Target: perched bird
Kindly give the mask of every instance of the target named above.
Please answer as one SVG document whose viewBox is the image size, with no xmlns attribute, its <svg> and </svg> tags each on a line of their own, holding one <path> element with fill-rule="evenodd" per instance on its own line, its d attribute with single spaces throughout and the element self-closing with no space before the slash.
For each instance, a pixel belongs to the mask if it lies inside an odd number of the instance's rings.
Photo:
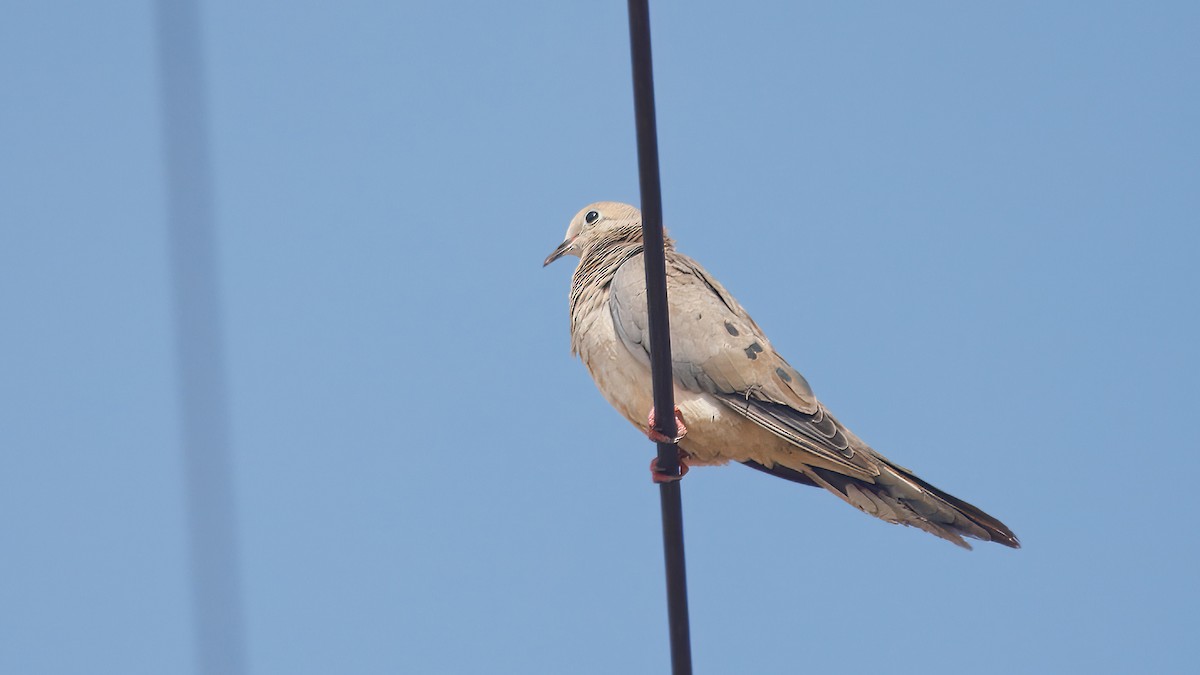
<svg viewBox="0 0 1200 675">
<path fill-rule="evenodd" d="M 916 527 L 969 549 L 963 536 L 1019 548 L 1018 539 L 1003 523 L 974 506 L 945 493 L 879 454 L 835 419 L 818 400 L 806 380 L 777 353 L 759 327 L 730 293 L 694 260 L 676 251 L 672 239 L 666 238 L 666 263 L 676 414 L 680 432 L 681 462 L 693 465 L 715 465 L 735 461 L 794 482 L 825 488 L 856 508 L 884 520 Z M 616 202 L 596 202 L 582 209 L 571 221 L 564 241 L 545 259 L 544 266 L 568 254 L 579 257 L 569 296 L 572 352 L 580 357 L 606 399 L 627 419 L 656 441 L 653 421 L 641 215 L 636 207 Z M 656 474 L 655 481 L 678 479 Z"/>
</svg>

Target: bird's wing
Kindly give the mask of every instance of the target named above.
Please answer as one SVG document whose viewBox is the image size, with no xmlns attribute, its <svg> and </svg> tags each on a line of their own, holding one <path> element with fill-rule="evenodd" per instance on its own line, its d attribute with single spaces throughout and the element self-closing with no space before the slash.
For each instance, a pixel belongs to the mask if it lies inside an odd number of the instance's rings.
<svg viewBox="0 0 1200 675">
<path fill-rule="evenodd" d="M 819 403 L 805 379 L 774 351 L 766 337 L 740 304 L 694 260 L 673 251 L 667 253 L 667 272 L 673 367 L 676 383 L 684 388 L 711 394 L 742 415 L 780 437 L 824 460 L 823 464 L 851 476 L 870 481 L 880 472 L 869 448 L 852 442 L 843 428 Z M 627 349 L 644 364 L 650 364 L 646 293 L 643 256 L 638 255 L 625 262 L 618 270 L 611 285 L 610 308 L 617 334 Z"/>
</svg>

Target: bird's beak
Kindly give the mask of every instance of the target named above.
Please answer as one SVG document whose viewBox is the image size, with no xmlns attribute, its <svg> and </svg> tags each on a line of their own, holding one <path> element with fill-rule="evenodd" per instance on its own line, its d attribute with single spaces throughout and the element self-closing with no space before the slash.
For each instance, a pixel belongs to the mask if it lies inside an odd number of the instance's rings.
<svg viewBox="0 0 1200 675">
<path fill-rule="evenodd" d="M 573 247 L 574 238 L 570 238 L 562 242 L 545 260 L 543 264 L 543 267 L 547 266 L 558 259 L 570 252 Z"/>
</svg>

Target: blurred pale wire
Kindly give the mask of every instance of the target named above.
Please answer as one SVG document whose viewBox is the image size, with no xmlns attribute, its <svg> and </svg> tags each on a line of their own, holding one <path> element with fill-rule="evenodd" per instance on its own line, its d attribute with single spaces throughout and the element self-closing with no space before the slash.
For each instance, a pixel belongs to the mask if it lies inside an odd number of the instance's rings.
<svg viewBox="0 0 1200 675">
<path fill-rule="evenodd" d="M 221 316 L 216 275 L 216 243 L 212 203 L 212 184 L 198 8 L 193 0 L 159 0 L 156 9 L 164 138 L 169 239 L 186 491 L 197 671 L 204 674 L 240 675 L 245 672 L 245 652 L 237 551 Z"/>
</svg>

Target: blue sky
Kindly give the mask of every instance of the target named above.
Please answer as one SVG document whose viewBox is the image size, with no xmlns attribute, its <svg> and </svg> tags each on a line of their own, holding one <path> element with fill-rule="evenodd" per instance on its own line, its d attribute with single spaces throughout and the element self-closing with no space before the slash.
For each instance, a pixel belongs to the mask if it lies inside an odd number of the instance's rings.
<svg viewBox="0 0 1200 675">
<path fill-rule="evenodd" d="M 884 454 L 1004 520 L 1023 540 L 1020 552 L 982 543 L 970 554 L 918 531 L 885 525 L 820 492 L 737 467 L 692 470 L 683 485 L 696 672 L 1184 672 L 1198 614 L 1197 406 L 1200 173 L 1200 8 L 1194 3 L 750 3 L 652 2 L 665 218 L 681 250 L 697 258 L 734 293 L 839 418 Z M 203 22 L 249 668 L 256 673 L 496 672 L 661 673 L 668 662 L 657 493 L 645 470 L 655 448 L 606 405 L 568 349 L 566 298 L 571 264 L 540 268 L 577 208 L 598 199 L 638 202 L 625 3 L 206 3 Z M 15 673 L 188 673 L 194 670 L 153 12 L 151 4 L 37 2 L 6 5 L 0 44 L 0 671 Z"/>
</svg>

